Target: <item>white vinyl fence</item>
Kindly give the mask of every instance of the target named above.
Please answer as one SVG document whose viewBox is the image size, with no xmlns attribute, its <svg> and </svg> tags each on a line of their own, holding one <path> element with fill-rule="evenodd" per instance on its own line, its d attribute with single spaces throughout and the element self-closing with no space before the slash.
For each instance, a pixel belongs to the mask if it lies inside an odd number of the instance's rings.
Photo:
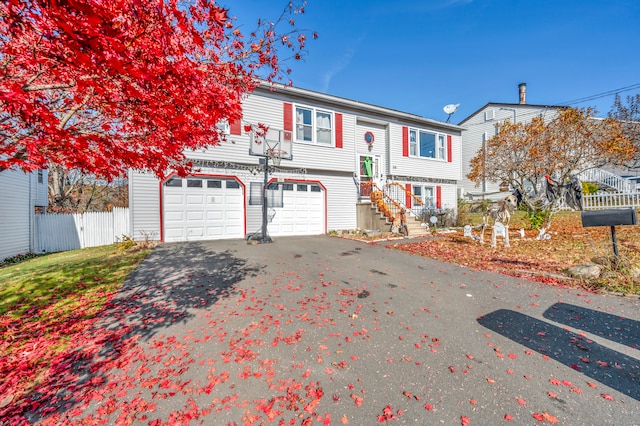
<svg viewBox="0 0 640 426">
<path fill-rule="evenodd" d="M 630 193 L 625 193 L 619 192 L 617 193 L 611 193 L 589 194 L 583 196 L 583 204 L 584 210 L 593 210 L 614 208 L 631 207 L 640 208 L 640 192 Z"/>
<path fill-rule="evenodd" d="M 80 214 L 36 214 L 37 247 L 39 252 L 56 252 L 112 244 L 124 235 L 130 235 L 129 208 L 113 208 L 111 212 L 95 212 Z"/>
</svg>

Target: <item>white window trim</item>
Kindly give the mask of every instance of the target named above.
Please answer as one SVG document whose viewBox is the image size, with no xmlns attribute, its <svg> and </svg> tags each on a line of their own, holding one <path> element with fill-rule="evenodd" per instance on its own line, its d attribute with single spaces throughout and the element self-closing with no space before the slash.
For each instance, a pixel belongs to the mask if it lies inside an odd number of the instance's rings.
<svg viewBox="0 0 640 426">
<path fill-rule="evenodd" d="M 300 143 L 328 147 L 335 147 L 335 113 L 331 111 L 300 104 L 295 104 L 292 109 L 293 117 L 293 127 L 294 139 L 296 143 Z M 299 139 L 298 136 L 297 110 L 298 108 L 312 111 L 312 121 L 311 125 L 312 129 L 312 140 L 308 141 L 308 140 Z M 323 143 L 319 143 L 317 138 L 319 127 L 317 123 L 317 114 L 319 113 L 329 114 L 331 121 L 331 131 L 330 142 L 329 144 Z"/>
<path fill-rule="evenodd" d="M 448 161 L 447 154 L 448 156 L 447 143 L 447 134 L 437 132 L 423 129 L 413 128 L 409 128 L 409 156 L 415 158 L 419 158 L 427 160 L 432 160 L 446 162 Z M 421 132 L 435 135 L 435 140 L 434 153 L 437 155 L 434 157 L 428 157 L 420 155 L 420 145 L 419 141 Z M 411 133 L 412 131 L 416 133 L 416 139 L 415 143 L 412 143 L 411 138 Z M 412 145 L 416 146 L 415 147 L 415 154 L 412 154 Z M 440 148 L 442 148 L 442 158 L 439 157 L 440 152 Z M 442 147 L 438 146 L 441 139 L 443 143 Z"/>
<path fill-rule="evenodd" d="M 419 187 L 421 193 L 419 197 L 424 204 L 424 207 L 430 209 L 436 209 L 436 186 L 432 185 L 418 184 L 412 184 L 412 191 L 415 195 L 415 187 Z M 428 198 L 425 198 L 428 189 L 432 196 Z M 427 200 L 431 200 L 429 204 L 427 204 Z"/>
</svg>

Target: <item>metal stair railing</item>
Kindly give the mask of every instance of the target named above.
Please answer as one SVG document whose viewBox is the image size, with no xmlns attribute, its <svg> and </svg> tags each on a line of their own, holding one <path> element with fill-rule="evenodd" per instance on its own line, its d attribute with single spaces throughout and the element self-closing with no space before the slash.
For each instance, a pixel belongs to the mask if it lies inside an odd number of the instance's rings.
<svg viewBox="0 0 640 426">
<path fill-rule="evenodd" d="M 599 183 L 624 193 L 628 193 L 635 192 L 630 181 L 610 172 L 597 168 L 593 168 L 582 171 L 578 174 L 578 178 L 582 181 Z"/>
<path fill-rule="evenodd" d="M 419 219 L 422 215 L 425 208 L 425 204 L 421 199 L 417 197 L 403 185 L 397 182 L 391 182 L 383 186 L 383 191 L 387 197 L 404 209 L 409 213 L 409 215 Z M 408 207 L 406 204 L 407 197 L 410 197 L 412 201 L 412 207 Z"/>
</svg>

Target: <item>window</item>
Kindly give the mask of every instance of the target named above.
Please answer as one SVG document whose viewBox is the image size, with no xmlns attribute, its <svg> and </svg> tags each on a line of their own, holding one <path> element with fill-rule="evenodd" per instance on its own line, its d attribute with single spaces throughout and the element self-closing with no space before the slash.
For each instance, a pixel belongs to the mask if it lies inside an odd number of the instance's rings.
<svg viewBox="0 0 640 426">
<path fill-rule="evenodd" d="M 178 178 L 172 178 L 165 182 L 165 186 L 168 187 L 182 187 L 182 179 Z"/>
<path fill-rule="evenodd" d="M 227 180 L 226 183 L 226 188 L 231 188 L 235 189 L 240 188 L 240 184 L 235 180 Z"/>
<path fill-rule="evenodd" d="M 436 208 L 435 192 L 435 188 L 432 186 L 417 185 L 413 185 L 412 190 L 414 196 L 422 201 L 425 208 L 432 209 Z"/>
<path fill-rule="evenodd" d="M 409 155 L 442 160 L 446 160 L 447 156 L 446 135 L 438 133 L 427 132 L 414 129 L 409 129 Z"/>
<path fill-rule="evenodd" d="M 307 185 L 305 184 L 298 184 L 297 187 L 297 191 L 304 192 L 308 191 L 307 190 Z"/>
<path fill-rule="evenodd" d="M 416 156 L 418 155 L 417 144 L 417 134 L 416 130 L 411 129 L 409 133 L 409 152 L 410 156 Z"/>
<path fill-rule="evenodd" d="M 203 184 L 202 185 L 202 180 L 198 179 L 197 180 L 193 179 L 188 179 L 187 182 L 187 187 L 190 188 L 202 188 Z"/>
<path fill-rule="evenodd" d="M 284 191 L 293 191 L 293 184 L 291 183 L 284 183 L 282 186 Z"/>
<path fill-rule="evenodd" d="M 311 192 L 321 192 L 321 187 L 317 185 L 311 185 L 310 188 Z"/>
<path fill-rule="evenodd" d="M 43 183 L 43 170 L 41 169 L 37 171 L 37 182 L 39 183 Z"/>
<path fill-rule="evenodd" d="M 332 113 L 326 111 L 316 110 L 312 108 L 300 107 L 295 107 L 295 121 L 296 125 L 295 134 L 296 140 L 320 145 L 333 146 L 333 117 Z"/>
<path fill-rule="evenodd" d="M 219 180 L 208 180 L 207 183 L 207 187 L 210 188 L 222 188 L 222 182 Z"/>
</svg>

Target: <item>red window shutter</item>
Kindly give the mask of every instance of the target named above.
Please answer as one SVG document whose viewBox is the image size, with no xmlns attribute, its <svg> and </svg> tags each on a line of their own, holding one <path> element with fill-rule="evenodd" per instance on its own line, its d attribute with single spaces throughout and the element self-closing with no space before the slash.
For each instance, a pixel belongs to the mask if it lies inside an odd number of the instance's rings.
<svg viewBox="0 0 640 426">
<path fill-rule="evenodd" d="M 404 126 L 403 125 L 402 132 L 402 153 L 403 157 L 408 157 L 409 155 L 409 136 L 408 127 Z"/>
<path fill-rule="evenodd" d="M 284 130 L 289 131 L 293 131 L 293 115 L 292 104 L 290 103 L 284 103 L 283 113 L 284 111 L 283 120 Z"/>
<path fill-rule="evenodd" d="M 236 120 L 230 124 L 230 134 L 235 135 L 241 135 L 242 129 L 241 120 Z"/>
<path fill-rule="evenodd" d="M 407 208 L 411 208 L 412 204 L 412 198 L 411 185 L 412 184 L 408 183 L 406 185 L 406 198 L 405 203 Z"/>
<path fill-rule="evenodd" d="M 447 160 L 448 162 L 452 162 L 452 137 L 451 135 L 447 135 Z"/>
<path fill-rule="evenodd" d="M 442 190 L 441 186 L 436 186 L 436 207 L 437 209 L 441 209 L 442 207 Z"/>
<path fill-rule="evenodd" d="M 335 144 L 336 148 L 343 148 L 343 118 L 342 114 L 336 112 L 335 117 L 335 127 L 336 127 L 335 131 L 336 139 Z"/>
</svg>

